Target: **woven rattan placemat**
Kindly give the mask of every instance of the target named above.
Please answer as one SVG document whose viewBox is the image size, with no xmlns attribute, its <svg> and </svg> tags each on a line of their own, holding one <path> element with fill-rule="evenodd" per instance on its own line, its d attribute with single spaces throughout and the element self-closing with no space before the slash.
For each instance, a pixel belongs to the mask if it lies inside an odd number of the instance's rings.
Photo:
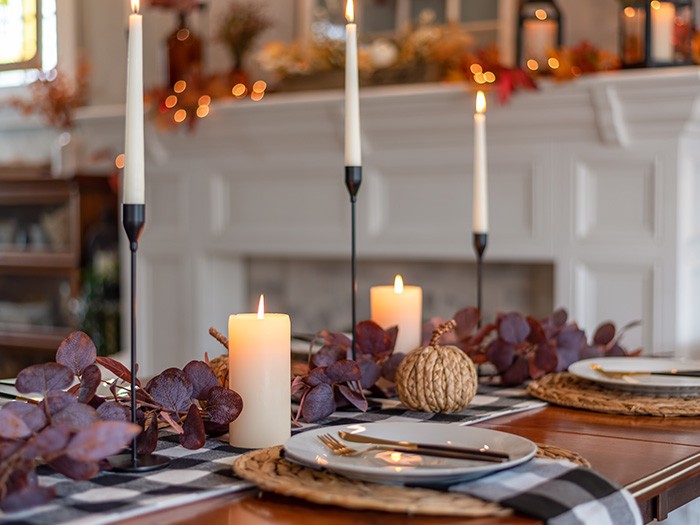
<svg viewBox="0 0 700 525">
<path fill-rule="evenodd" d="M 607 388 L 596 383 L 579 378 L 567 372 L 550 374 L 530 383 L 527 391 L 533 396 L 557 405 L 613 414 L 659 416 L 663 417 L 676 416 L 700 416 L 700 395 L 676 396 L 651 396 Z"/>
<path fill-rule="evenodd" d="M 511 511 L 493 503 L 489 503 L 466 495 L 421 488 L 386 485 L 353 480 L 325 471 L 319 471 L 296 464 L 280 457 L 281 446 L 248 452 L 237 459 L 233 467 L 236 475 L 256 484 L 260 489 L 321 504 L 334 505 L 351 509 L 374 510 L 421 515 L 478 517 L 508 515 Z M 576 454 L 557 447 L 540 446 L 537 456 L 555 459 L 566 459 L 588 467 L 588 462 Z"/>
</svg>

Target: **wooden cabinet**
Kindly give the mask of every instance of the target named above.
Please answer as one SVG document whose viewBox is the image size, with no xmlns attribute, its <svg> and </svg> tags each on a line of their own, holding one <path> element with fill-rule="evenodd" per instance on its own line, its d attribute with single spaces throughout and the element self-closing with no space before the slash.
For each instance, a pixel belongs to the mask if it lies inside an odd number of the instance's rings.
<svg viewBox="0 0 700 525">
<path fill-rule="evenodd" d="M 0 376 L 13 375 L 25 365 L 52 359 L 59 344 L 68 334 L 79 326 L 79 302 L 81 270 L 85 257 L 83 244 L 90 229 L 100 221 L 106 210 L 116 210 L 116 196 L 110 191 L 107 177 L 90 177 L 56 179 L 0 180 Z"/>
</svg>

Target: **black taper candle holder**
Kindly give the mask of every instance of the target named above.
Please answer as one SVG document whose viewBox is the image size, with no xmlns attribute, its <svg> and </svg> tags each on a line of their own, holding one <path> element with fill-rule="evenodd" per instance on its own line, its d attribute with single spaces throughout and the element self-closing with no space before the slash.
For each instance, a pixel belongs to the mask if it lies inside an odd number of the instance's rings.
<svg viewBox="0 0 700 525">
<path fill-rule="evenodd" d="M 136 258 L 138 247 L 138 241 L 145 223 L 145 204 L 123 204 L 123 225 L 130 244 L 131 260 L 131 352 L 130 356 L 131 362 L 131 417 L 132 423 L 137 424 L 136 411 L 136 367 L 137 363 L 136 356 Z M 143 472 L 155 470 L 166 467 L 171 461 L 165 456 L 153 454 L 137 454 L 137 436 L 132 439 L 131 454 L 122 454 L 110 457 L 109 462 L 114 470 L 125 472 Z"/>
<path fill-rule="evenodd" d="M 483 262 L 483 256 L 487 246 L 488 237 L 487 233 L 475 233 L 473 235 L 473 247 L 476 255 L 477 271 L 477 308 L 479 312 L 479 317 L 478 326 L 480 329 L 482 322 L 482 306 L 483 270 L 482 266 Z"/>
<path fill-rule="evenodd" d="M 346 186 L 350 195 L 351 205 L 351 265 L 352 287 L 352 358 L 356 361 L 356 338 L 357 310 L 356 306 L 357 284 L 356 238 L 356 204 L 357 196 L 362 180 L 362 166 L 345 166 L 345 180 Z"/>
</svg>

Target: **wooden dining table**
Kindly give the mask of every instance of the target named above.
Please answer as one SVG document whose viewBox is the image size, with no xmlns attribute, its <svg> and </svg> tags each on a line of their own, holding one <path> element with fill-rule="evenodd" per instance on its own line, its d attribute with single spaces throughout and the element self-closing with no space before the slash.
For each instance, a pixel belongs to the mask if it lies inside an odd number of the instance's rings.
<svg viewBox="0 0 700 525">
<path fill-rule="evenodd" d="M 552 445 L 574 451 L 590 461 L 592 468 L 611 480 L 627 488 L 638 502 L 645 522 L 665 519 L 671 511 L 700 496 L 700 417 L 663 418 L 659 417 L 614 415 L 550 406 L 500 417 L 480 423 L 474 426 L 521 435 L 537 443 Z M 311 525 L 331 524 L 338 525 L 447 525 L 464 523 L 469 525 L 504 524 L 535 524 L 539 521 L 519 516 L 484 518 L 461 518 L 405 515 L 318 505 L 253 489 L 149 514 L 124 521 L 128 525 L 144 525 L 170 523 L 189 525 Z"/>
</svg>

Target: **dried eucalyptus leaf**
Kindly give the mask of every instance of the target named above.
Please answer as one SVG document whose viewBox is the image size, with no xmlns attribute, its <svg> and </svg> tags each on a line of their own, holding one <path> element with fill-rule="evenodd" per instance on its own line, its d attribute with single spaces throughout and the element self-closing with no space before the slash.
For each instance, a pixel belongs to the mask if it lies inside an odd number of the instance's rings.
<svg viewBox="0 0 700 525">
<path fill-rule="evenodd" d="M 64 390 L 71 386 L 75 376 L 69 368 L 59 363 L 42 363 L 44 364 L 33 365 L 26 368 L 21 371 L 16 378 L 15 387 L 19 393 L 38 393 L 45 394 L 51 391 L 60 390 Z"/>
<path fill-rule="evenodd" d="M 78 403 L 77 398 L 73 395 L 66 392 L 58 391 L 54 391 L 48 393 L 40 404 L 39 406 L 45 409 L 52 416 L 65 409 L 69 406 Z"/>
<path fill-rule="evenodd" d="M 88 427 L 99 419 L 96 410 L 88 405 L 81 403 L 75 403 L 68 406 L 55 414 L 52 418 L 52 423 L 57 424 L 66 424 L 72 431 L 76 432 Z"/>
<path fill-rule="evenodd" d="M 312 369 L 309 373 L 304 379 L 304 382 L 311 387 L 315 386 L 322 383 L 326 383 L 329 384 L 333 382 L 329 377 L 326 372 L 328 366 L 319 366 L 319 367 Z"/>
<path fill-rule="evenodd" d="M 361 373 L 361 380 L 360 382 L 363 389 L 368 389 L 376 383 L 381 376 L 381 369 L 377 363 L 367 356 L 366 358 L 357 360 Z"/>
<path fill-rule="evenodd" d="M 56 362 L 64 365 L 70 369 L 75 375 L 80 376 L 86 368 L 95 362 L 97 355 L 95 345 L 88 335 L 83 332 L 75 331 L 70 334 L 60 345 L 56 354 Z"/>
<path fill-rule="evenodd" d="M 594 343 L 596 344 L 605 346 L 612 341 L 615 335 L 615 325 L 609 321 L 598 326 L 594 335 Z"/>
<path fill-rule="evenodd" d="M 138 436 L 136 441 L 137 445 L 137 454 L 149 454 L 155 451 L 157 447 L 158 435 L 158 420 L 157 413 L 153 412 L 150 418 L 150 420 L 145 430 L 142 431 Z"/>
<path fill-rule="evenodd" d="M 183 434 L 180 435 L 179 441 L 182 446 L 190 450 L 195 450 L 201 448 L 204 444 L 206 440 L 206 436 L 203 422 L 199 410 L 195 404 L 192 404 L 189 409 L 187 415 L 183 428 Z"/>
<path fill-rule="evenodd" d="M 309 423 L 320 420 L 332 414 L 336 410 L 333 391 L 330 385 L 322 383 L 308 391 L 304 398 L 301 409 L 303 419 Z"/>
<path fill-rule="evenodd" d="M 35 404 L 17 401 L 12 401 L 4 406 L 2 410 L 8 410 L 18 415 L 33 432 L 37 432 L 46 426 L 48 422 L 44 411 Z"/>
<path fill-rule="evenodd" d="M 141 429 L 136 425 L 129 423 L 117 421 L 98 421 L 77 433 L 71 440 L 66 449 L 66 453 L 70 458 L 80 462 L 96 462 L 108 456 L 119 452 Z"/>
<path fill-rule="evenodd" d="M 73 480 L 86 480 L 96 476 L 100 469 L 98 461 L 80 461 L 66 455 L 62 455 L 48 462 L 48 465 L 57 472 Z"/>
<path fill-rule="evenodd" d="M 93 398 L 102 379 L 101 372 L 98 366 L 93 363 L 85 368 L 81 376 L 81 381 L 78 393 L 78 400 L 82 403 L 89 403 Z"/>
<path fill-rule="evenodd" d="M 381 365 L 381 376 L 389 381 L 394 382 L 395 380 L 396 371 L 398 367 L 405 357 L 405 353 L 394 353 Z"/>
<path fill-rule="evenodd" d="M 228 424 L 236 419 L 240 414 L 243 409 L 244 405 L 242 398 L 237 392 L 223 387 L 215 387 L 210 392 L 207 402 L 207 413 L 211 421 L 216 424 Z"/>
<path fill-rule="evenodd" d="M 98 364 L 99 364 L 123 381 L 129 384 L 131 383 L 131 372 L 127 367 L 120 362 L 112 358 L 100 356 L 96 358 Z M 136 385 L 140 387 L 141 385 L 140 381 L 136 378 Z"/>
<path fill-rule="evenodd" d="M 366 320 L 357 324 L 356 331 L 356 344 L 358 353 L 363 354 L 369 354 L 373 356 L 377 359 L 382 359 L 388 356 L 393 349 L 391 346 L 391 340 L 388 334 L 375 322 L 370 320 Z"/>
<path fill-rule="evenodd" d="M 147 389 L 149 393 L 157 403 L 159 403 L 167 412 L 177 412 L 187 410 L 192 402 L 193 396 L 193 385 L 182 370 L 175 368 L 168 368 L 149 382 Z"/>
<path fill-rule="evenodd" d="M 53 424 L 40 432 L 31 440 L 28 452 L 28 459 L 32 459 L 37 456 L 48 458 L 48 457 L 61 451 L 65 448 L 70 438 L 71 431 L 68 425 L 57 424 Z"/>
<path fill-rule="evenodd" d="M 193 392 L 192 396 L 196 399 L 203 400 L 207 398 L 210 390 L 215 387 L 219 386 L 219 382 L 215 374 L 209 365 L 202 361 L 191 361 L 182 369 L 193 387 Z"/>
<path fill-rule="evenodd" d="M 360 368 L 356 362 L 351 360 L 344 359 L 336 362 L 328 366 L 325 370 L 325 375 L 329 378 L 331 382 L 342 382 L 357 381 L 361 379 L 361 373 Z"/>
<path fill-rule="evenodd" d="M 36 485 L 29 485 L 17 490 L 10 492 L 5 498 L 0 501 L 0 509 L 5 512 L 15 512 L 46 503 L 55 497 L 55 490 L 51 488 L 43 487 Z"/>
<path fill-rule="evenodd" d="M 500 321 L 498 330 L 501 338 L 506 342 L 512 344 L 518 344 L 524 342 L 530 332 L 530 327 L 526 319 L 520 314 L 516 312 L 512 312 L 505 315 Z"/>
<path fill-rule="evenodd" d="M 358 409 L 365 413 L 368 407 L 368 403 L 362 392 L 358 392 L 349 388 L 348 386 L 344 385 L 338 385 L 338 389 L 342 396 L 350 402 L 354 406 Z"/>
<path fill-rule="evenodd" d="M 18 414 L 6 409 L 2 409 L 0 412 L 0 437 L 10 439 L 21 439 L 26 438 L 32 435 L 32 431 Z"/>
<path fill-rule="evenodd" d="M 97 407 L 96 412 L 99 417 L 104 420 L 129 421 L 130 419 L 130 410 L 114 401 L 105 401 Z"/>
</svg>

